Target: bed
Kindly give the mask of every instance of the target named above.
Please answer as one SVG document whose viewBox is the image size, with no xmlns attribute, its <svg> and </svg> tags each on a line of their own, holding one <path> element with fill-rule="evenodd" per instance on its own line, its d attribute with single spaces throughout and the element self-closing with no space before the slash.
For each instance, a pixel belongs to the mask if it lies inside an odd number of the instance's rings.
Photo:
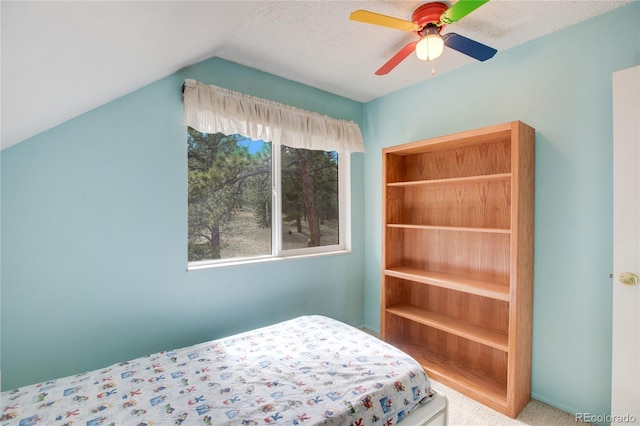
<svg viewBox="0 0 640 426">
<path fill-rule="evenodd" d="M 447 398 L 434 391 L 420 365 L 405 353 L 367 333 L 328 317 L 313 315 L 297 318 L 236 335 L 180 349 L 162 352 L 113 365 L 106 368 L 7 391 L 1 394 L 1 425 L 289 425 L 393 425 L 400 423 L 405 426 L 446 424 Z"/>
</svg>

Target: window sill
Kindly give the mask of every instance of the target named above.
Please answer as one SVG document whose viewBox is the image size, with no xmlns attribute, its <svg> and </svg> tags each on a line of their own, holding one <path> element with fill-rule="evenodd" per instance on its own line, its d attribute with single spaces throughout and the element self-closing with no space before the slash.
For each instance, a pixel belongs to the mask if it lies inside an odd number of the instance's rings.
<svg viewBox="0 0 640 426">
<path fill-rule="evenodd" d="M 286 260 L 295 259 L 299 259 L 338 255 L 347 254 L 351 253 L 351 249 L 339 249 L 330 251 L 311 253 L 276 256 L 269 255 L 267 256 L 247 258 L 239 258 L 231 260 L 205 261 L 190 262 L 187 267 L 187 272 L 207 269 L 220 268 L 234 266 L 239 266 L 260 263 L 276 262 Z"/>
</svg>

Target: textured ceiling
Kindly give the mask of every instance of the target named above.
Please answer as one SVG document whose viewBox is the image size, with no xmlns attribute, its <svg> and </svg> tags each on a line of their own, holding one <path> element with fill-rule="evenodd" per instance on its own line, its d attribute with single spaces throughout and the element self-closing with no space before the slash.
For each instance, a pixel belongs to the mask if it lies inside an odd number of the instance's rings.
<svg viewBox="0 0 640 426">
<path fill-rule="evenodd" d="M 359 101 L 364 102 L 476 61 L 448 48 L 435 62 L 436 75 L 432 76 L 430 66 L 411 55 L 387 76 L 375 76 L 374 72 L 403 46 L 416 38 L 416 34 L 350 21 L 348 16 L 352 10 L 364 9 L 409 20 L 414 9 L 425 1 L 138 1 L 0 1 L 1 26 L 1 125 L 2 149 L 7 147 L 197 62 L 216 56 Z M 461 34 L 502 51 L 622 6 L 633 0 L 589 0 L 571 1 L 493 0 L 444 30 Z"/>
</svg>

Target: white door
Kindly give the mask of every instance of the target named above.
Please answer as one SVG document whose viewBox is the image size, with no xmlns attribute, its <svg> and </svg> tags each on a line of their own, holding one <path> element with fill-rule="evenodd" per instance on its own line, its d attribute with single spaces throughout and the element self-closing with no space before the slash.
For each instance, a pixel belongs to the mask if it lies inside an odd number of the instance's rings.
<svg viewBox="0 0 640 426">
<path fill-rule="evenodd" d="M 612 378 L 612 391 L 611 424 L 640 424 L 640 284 L 635 283 L 640 272 L 640 66 L 613 73 L 613 85 L 614 177 L 614 204 L 613 303 Z"/>
</svg>

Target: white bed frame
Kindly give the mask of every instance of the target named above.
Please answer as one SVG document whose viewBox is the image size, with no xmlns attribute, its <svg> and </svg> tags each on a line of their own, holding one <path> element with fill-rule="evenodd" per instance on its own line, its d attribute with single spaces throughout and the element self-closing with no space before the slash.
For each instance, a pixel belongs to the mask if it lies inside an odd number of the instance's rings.
<svg viewBox="0 0 640 426">
<path fill-rule="evenodd" d="M 431 400 L 415 409 L 398 424 L 401 426 L 422 426 L 426 425 L 433 426 L 448 426 L 448 400 L 445 395 L 434 390 L 436 393 L 435 397 Z"/>
</svg>

